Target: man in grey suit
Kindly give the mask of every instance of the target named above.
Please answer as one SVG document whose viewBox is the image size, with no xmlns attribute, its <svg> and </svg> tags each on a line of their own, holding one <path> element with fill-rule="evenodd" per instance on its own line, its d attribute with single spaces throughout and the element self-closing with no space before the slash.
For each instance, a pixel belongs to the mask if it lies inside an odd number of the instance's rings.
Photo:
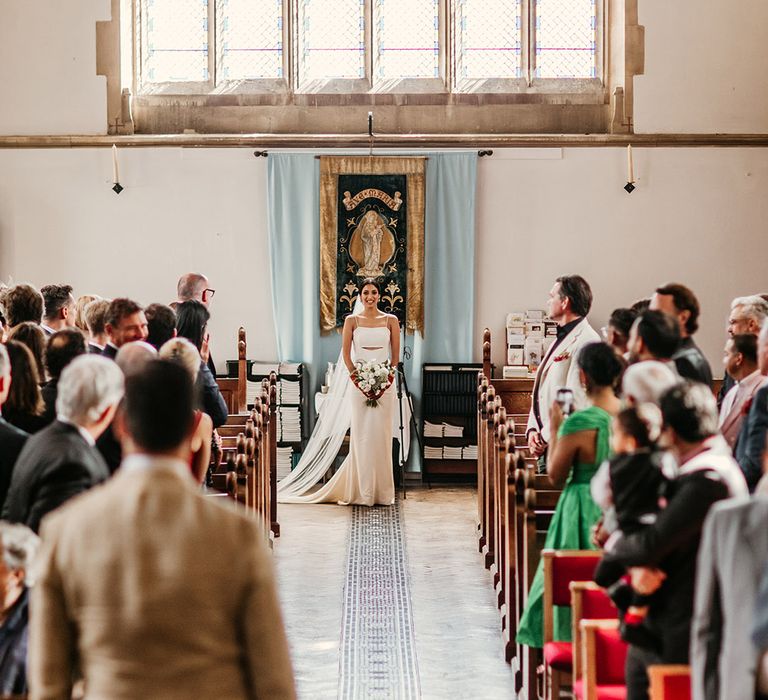
<svg viewBox="0 0 768 700">
<path fill-rule="evenodd" d="M 694 700 L 753 700 L 755 693 L 756 670 L 758 662 L 758 650 L 750 638 L 759 586 L 768 562 L 768 495 L 758 493 L 753 499 L 731 499 L 713 506 L 706 519 L 698 559 L 694 611 L 691 640 L 692 687 Z"/>
</svg>

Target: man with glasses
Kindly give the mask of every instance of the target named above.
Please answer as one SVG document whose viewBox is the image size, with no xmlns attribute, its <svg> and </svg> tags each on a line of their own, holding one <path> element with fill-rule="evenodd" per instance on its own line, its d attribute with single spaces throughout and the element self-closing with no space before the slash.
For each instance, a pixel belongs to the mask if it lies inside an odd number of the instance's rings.
<svg viewBox="0 0 768 700">
<path fill-rule="evenodd" d="M 208 308 L 215 293 L 215 289 L 210 288 L 208 277 L 200 273 L 189 272 L 181 276 L 177 284 L 177 303 L 191 300 L 195 300 L 199 301 Z M 213 376 L 216 377 L 216 371 L 211 352 L 209 353 L 207 365 Z M 170 306 L 175 307 L 175 303 Z"/>
</svg>

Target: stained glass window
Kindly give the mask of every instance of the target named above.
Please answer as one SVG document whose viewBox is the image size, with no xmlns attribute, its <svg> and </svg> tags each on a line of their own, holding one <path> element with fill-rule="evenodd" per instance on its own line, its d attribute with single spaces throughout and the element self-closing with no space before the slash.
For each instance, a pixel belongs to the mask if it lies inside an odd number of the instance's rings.
<svg viewBox="0 0 768 700">
<path fill-rule="evenodd" d="M 283 0 L 217 0 L 217 44 L 220 63 L 218 78 L 224 80 L 266 79 L 277 79 L 283 76 Z"/>
<path fill-rule="evenodd" d="M 375 42 L 377 59 L 376 66 L 376 76 L 383 79 L 416 78 L 439 78 L 439 0 L 375 0 L 374 11 Z"/>
<path fill-rule="evenodd" d="M 327 0 L 299 0 L 298 34 L 299 38 L 299 65 L 300 79 L 307 80 L 340 78 L 357 79 L 365 77 L 365 0 L 335 0 L 331 3 Z"/>
<path fill-rule="evenodd" d="M 596 53 L 597 27 L 597 9 L 596 0 L 535 0 L 535 76 L 543 78 L 597 78 Z"/>
<path fill-rule="evenodd" d="M 520 0 L 458 0 L 456 11 L 457 71 L 459 78 L 479 79 L 496 78 L 517 78 L 521 76 L 521 7 Z"/>
<path fill-rule="evenodd" d="M 144 81 L 150 83 L 200 81 L 208 81 L 208 4 L 206 0 L 144 0 L 142 23 L 143 44 L 142 48 L 143 66 L 142 76 Z"/>
</svg>

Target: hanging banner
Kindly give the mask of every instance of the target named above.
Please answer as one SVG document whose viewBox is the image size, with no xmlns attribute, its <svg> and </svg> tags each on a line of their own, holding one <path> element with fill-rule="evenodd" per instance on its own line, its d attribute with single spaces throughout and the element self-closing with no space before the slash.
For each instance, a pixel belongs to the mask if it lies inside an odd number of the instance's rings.
<svg viewBox="0 0 768 700">
<path fill-rule="evenodd" d="M 423 332 L 424 302 L 424 179 L 425 157 L 320 157 L 320 312 L 321 332 L 327 333 L 341 327 L 353 307 L 363 278 L 376 277 L 381 290 L 380 309 L 395 315 L 408 332 Z"/>
</svg>

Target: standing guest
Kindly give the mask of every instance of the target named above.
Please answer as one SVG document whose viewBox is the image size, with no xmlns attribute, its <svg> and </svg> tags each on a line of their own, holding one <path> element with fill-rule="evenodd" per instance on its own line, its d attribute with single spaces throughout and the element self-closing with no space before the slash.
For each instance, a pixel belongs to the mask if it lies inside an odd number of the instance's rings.
<svg viewBox="0 0 768 700">
<path fill-rule="evenodd" d="M 107 466 L 95 447 L 95 442 L 110 423 L 123 393 L 123 375 L 115 363 L 94 355 L 84 355 L 72 361 L 64 370 L 61 376 L 56 407 L 57 418 L 52 424 L 29 439 L 16 463 L 3 512 L 3 519 L 23 523 L 37 532 L 43 516 L 74 496 L 109 478 Z"/>
<path fill-rule="evenodd" d="M 43 286 L 40 291 L 44 301 L 44 311 L 41 326 L 48 337 L 55 332 L 67 328 L 74 327 L 75 300 L 72 294 L 72 286 L 53 284 Z"/>
<path fill-rule="evenodd" d="M 723 362 L 726 372 L 734 381 L 732 388 L 725 394 L 720 408 L 719 423 L 719 430 L 733 451 L 740 432 L 742 423 L 746 415 L 745 406 L 751 403 L 755 394 L 765 380 L 759 369 L 757 362 L 757 338 L 749 333 L 731 336 L 726 343 Z"/>
<path fill-rule="evenodd" d="M 28 434 L 9 423 L 0 414 L 0 512 L 5 500 L 10 482 L 12 472 L 17 459 L 28 438 Z M 0 411 L 9 394 L 12 381 L 11 366 L 9 355 L 4 345 L 0 344 Z"/>
<path fill-rule="evenodd" d="M 663 312 L 648 310 L 639 314 L 630 330 L 628 346 L 629 362 L 634 363 L 652 360 L 665 364 L 679 376 L 675 364 L 672 359 L 680 344 L 680 333 L 678 324 L 673 317 Z"/>
<path fill-rule="evenodd" d="M 757 358 L 759 371 L 763 378 L 762 383 L 753 396 L 753 400 L 745 405 L 747 414 L 743 421 L 739 435 L 737 439 L 735 456 L 743 472 L 751 492 L 761 477 L 761 468 L 768 430 L 768 383 L 766 379 L 768 375 L 768 324 L 764 324 L 760 332 L 757 345 Z"/>
<path fill-rule="evenodd" d="M 651 298 L 644 298 L 634 302 L 629 309 L 632 311 L 637 315 L 638 315 L 649 309 Z"/>
<path fill-rule="evenodd" d="M 27 346 L 15 340 L 9 340 L 5 346 L 10 360 L 12 380 L 10 386 L 10 390 L 2 407 L 2 413 L 4 420 L 27 433 L 35 433 L 45 427 L 47 423 L 43 415 L 45 406 L 41 393 L 39 377 L 36 364 L 31 352 Z"/>
<path fill-rule="evenodd" d="M 148 306 L 145 311 L 148 325 L 148 334 L 147 341 L 158 350 L 168 341 L 176 336 L 176 315 L 173 309 L 168 306 L 157 303 L 153 303 Z"/>
<path fill-rule="evenodd" d="M 209 281 L 207 277 L 199 273 L 187 273 L 182 275 L 177 284 L 177 300 L 176 305 L 183 302 L 191 300 L 196 300 L 200 302 L 208 309 L 216 290 L 209 287 Z M 212 376 L 216 377 L 216 370 L 214 362 L 209 349 L 207 358 L 204 358 Z"/>
<path fill-rule="evenodd" d="M 715 398 L 704 384 L 683 382 L 673 387 L 662 396 L 660 404 L 663 422 L 660 444 L 670 450 L 677 463 L 675 478 L 668 482 L 664 497 L 667 503 L 654 522 L 638 532 L 621 537 L 614 545 L 611 559 L 631 570 L 633 588 L 638 594 L 651 596 L 644 624 L 647 637 L 654 640 L 652 646 L 630 645 L 626 667 L 627 700 L 648 700 L 648 666 L 655 664 L 688 664 L 697 554 L 704 520 L 711 506 L 720 499 L 747 495 L 746 484 L 733 458 L 722 452 L 716 437 L 717 415 Z"/>
<path fill-rule="evenodd" d="M 5 292 L 3 299 L 5 314 L 8 324 L 11 329 L 20 324 L 27 321 L 39 325 L 42 320 L 44 304 L 42 295 L 36 288 L 27 284 L 19 284 L 12 287 Z"/>
<path fill-rule="evenodd" d="M 629 334 L 633 323 L 638 314 L 631 309 L 625 308 L 618 308 L 612 312 L 607 326 L 605 330 L 605 339 L 608 344 L 612 346 L 618 355 L 623 358 L 627 357 L 628 350 Z"/>
<path fill-rule="evenodd" d="M 85 317 L 85 309 L 87 305 L 94 301 L 101 299 L 101 297 L 94 295 L 80 295 L 75 302 L 74 319 L 74 327 L 80 329 L 88 338 L 88 333 L 89 331 Z"/>
<path fill-rule="evenodd" d="M 118 298 L 111 301 L 106 316 L 106 331 L 109 339 L 102 353 L 103 356 L 114 359 L 120 347 L 126 343 L 140 340 L 145 342 L 148 332 L 147 321 L 142 307 L 135 301 L 125 298 Z"/>
<path fill-rule="evenodd" d="M 177 305 L 177 332 L 179 337 L 188 338 L 197 349 L 201 356 L 201 365 L 197 382 L 201 393 L 202 409 L 212 418 L 214 429 L 225 423 L 228 415 L 227 407 L 213 375 L 208 367 L 206 362 L 208 355 L 208 339 L 207 324 L 210 317 L 208 310 L 201 302 L 190 300 Z"/>
<path fill-rule="evenodd" d="M 651 403 L 658 406 L 662 395 L 680 380 L 679 375 L 665 363 L 651 360 L 647 360 L 630 365 L 624 372 L 622 378 L 622 395 L 628 405 L 637 406 L 646 403 Z"/>
<path fill-rule="evenodd" d="M 110 304 L 110 300 L 98 299 L 87 305 L 84 311 L 84 316 L 88 334 L 88 353 L 101 354 L 108 341 L 108 336 L 106 330 L 106 318 Z"/>
<path fill-rule="evenodd" d="M 29 590 L 35 583 L 33 568 L 39 545 L 39 538 L 28 528 L 22 525 L 0 521 L 0 594 L 2 594 L 2 611 L 0 615 L 0 691 L 1 697 L 26 697 L 27 689 L 27 664 L 29 601 Z"/>
<path fill-rule="evenodd" d="M 295 697 L 288 647 L 278 601 L 271 559 L 260 524 L 237 510 L 204 497 L 189 472 L 189 442 L 193 419 L 193 384 L 184 368 L 165 360 L 153 360 L 141 371 L 127 376 L 125 400 L 118 419 L 126 459 L 113 479 L 47 518 L 43 526 L 39 582 L 33 592 L 30 638 L 30 685 L 32 697 L 70 698 L 74 671 L 80 670 L 89 696 L 104 698 L 262 698 L 289 700 Z M 223 588 L 216 571 L 227 571 L 227 585 Z"/>
<path fill-rule="evenodd" d="M 45 405 L 44 416 L 50 424 L 55 418 L 56 414 L 55 408 L 58 391 L 58 384 L 62 371 L 75 357 L 86 353 L 85 339 L 81 331 L 75 329 L 59 330 L 50 336 L 45 353 L 45 362 L 50 379 L 42 385 L 41 392 Z"/>
<path fill-rule="evenodd" d="M 679 348 L 672 358 L 681 377 L 700 382 L 712 387 L 712 374 L 710 366 L 704 355 L 694 342 L 692 336 L 698 328 L 698 319 L 700 311 L 699 303 L 693 292 L 682 284 L 672 283 L 657 288 L 651 300 L 650 309 L 659 310 L 669 314 L 676 318 L 679 324 L 681 340 Z"/>
<path fill-rule="evenodd" d="M 553 402 L 558 388 L 567 387 L 573 390 L 577 409 L 584 405 L 584 393 L 579 380 L 579 370 L 576 358 L 581 348 L 591 342 L 599 341 L 599 336 L 586 320 L 592 304 L 592 294 L 589 284 L 579 275 L 558 277 L 550 291 L 547 303 L 547 316 L 557 324 L 557 339 L 551 345 L 537 371 L 533 391 L 533 399 L 527 423 L 526 434 L 529 451 L 533 457 L 539 458 L 539 469 L 545 468 L 547 447 L 550 438 L 549 409 Z"/>
<path fill-rule="evenodd" d="M 31 322 L 23 322 L 12 329 L 8 336 L 8 340 L 15 340 L 27 346 L 31 352 L 36 366 L 40 382 L 44 382 L 46 378 L 46 373 L 44 360 L 47 341 L 47 337 L 39 325 Z"/>
<path fill-rule="evenodd" d="M 590 494 L 590 482 L 598 468 L 609 455 L 611 419 L 620 411 L 620 402 L 615 393 L 615 386 L 624 366 L 610 346 L 604 343 L 591 343 L 582 347 L 577 359 L 580 381 L 585 388 L 589 407 L 576 411 L 565 418 L 559 404 L 553 401 L 550 410 L 550 422 L 552 433 L 546 469 L 550 480 L 556 486 L 564 486 L 546 536 L 544 548 L 574 550 L 593 549 L 590 532 L 602 513 Z M 531 586 L 529 598 L 522 616 L 517 636 L 518 643 L 540 648 L 543 643 L 543 569 L 540 563 Z M 554 640 L 568 642 L 571 638 L 571 622 L 570 609 L 556 608 L 554 615 Z"/>
</svg>

